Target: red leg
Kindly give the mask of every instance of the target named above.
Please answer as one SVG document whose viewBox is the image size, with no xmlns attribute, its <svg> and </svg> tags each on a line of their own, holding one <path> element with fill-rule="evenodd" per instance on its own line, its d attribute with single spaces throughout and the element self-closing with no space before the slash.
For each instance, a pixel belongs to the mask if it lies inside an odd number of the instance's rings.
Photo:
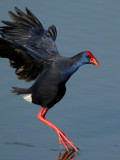
<svg viewBox="0 0 120 160">
<path fill-rule="evenodd" d="M 67 150 L 69 151 L 70 149 L 69 145 L 73 147 L 75 151 L 79 151 L 78 150 L 74 145 L 67 137 L 64 133 L 65 132 L 63 132 L 56 126 L 49 121 L 47 120 L 45 116 L 49 109 L 48 108 L 44 108 L 42 107 L 38 115 L 38 119 L 50 127 L 58 134 L 59 138 L 60 145 L 63 143 Z"/>
</svg>

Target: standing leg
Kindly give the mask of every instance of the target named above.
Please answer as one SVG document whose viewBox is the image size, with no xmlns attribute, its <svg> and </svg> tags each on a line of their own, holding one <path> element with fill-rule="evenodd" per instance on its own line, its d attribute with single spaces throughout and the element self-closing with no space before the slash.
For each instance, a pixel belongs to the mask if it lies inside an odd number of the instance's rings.
<svg viewBox="0 0 120 160">
<path fill-rule="evenodd" d="M 70 149 L 69 145 L 73 147 L 75 151 L 79 151 L 78 150 L 74 145 L 67 137 L 64 133 L 63 131 L 62 131 L 56 126 L 49 121 L 47 120 L 45 116 L 49 109 L 50 108 L 44 108 L 42 107 L 38 115 L 38 119 L 50 127 L 58 134 L 59 138 L 60 145 L 63 143 L 67 150 L 69 151 Z"/>
</svg>

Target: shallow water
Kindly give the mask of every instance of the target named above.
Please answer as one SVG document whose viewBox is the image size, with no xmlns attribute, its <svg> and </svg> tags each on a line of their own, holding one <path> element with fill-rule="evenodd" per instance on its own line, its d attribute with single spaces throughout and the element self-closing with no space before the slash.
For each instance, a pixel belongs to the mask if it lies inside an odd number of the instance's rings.
<svg viewBox="0 0 120 160">
<path fill-rule="evenodd" d="M 58 36 L 56 41 L 57 47 L 61 55 L 67 56 L 71 56 L 83 50 L 90 50 L 98 60 L 100 64 L 99 68 L 90 65 L 86 65 L 80 68 L 71 78 L 67 84 L 67 93 L 60 103 L 59 103 L 48 113 L 47 118 L 53 122 L 63 130 L 74 143 L 74 144 L 80 148 L 80 154 L 76 159 L 86 160 L 91 159 L 120 160 L 120 84 L 120 76 L 119 72 L 120 64 L 119 60 L 120 58 L 120 13 L 120 1 L 106 0 L 107 1 L 85 0 L 68 1 L 70 0 L 56 2 L 55 0 L 49 1 L 50 0 L 40 1 L 25 0 L 23 1 L 5 0 L 0 3 L 0 20 L 10 20 L 7 14 L 8 10 L 13 10 L 14 6 L 16 6 L 23 10 L 26 6 L 34 12 L 35 14 L 41 21 L 46 28 L 53 24 L 57 26 Z M 0 85 L 0 160 L 10 160 L 17 159 L 15 160 L 27 159 L 32 160 L 34 159 L 57 160 L 60 150 L 57 135 L 47 126 L 43 124 L 37 119 L 37 115 L 40 109 L 41 108 L 25 101 L 20 97 L 15 95 L 10 92 L 12 86 L 27 87 L 31 85 L 31 83 L 26 83 L 22 81 L 18 81 L 13 71 L 9 66 L 8 60 L 0 59 L 0 78 L 1 76 Z"/>
</svg>

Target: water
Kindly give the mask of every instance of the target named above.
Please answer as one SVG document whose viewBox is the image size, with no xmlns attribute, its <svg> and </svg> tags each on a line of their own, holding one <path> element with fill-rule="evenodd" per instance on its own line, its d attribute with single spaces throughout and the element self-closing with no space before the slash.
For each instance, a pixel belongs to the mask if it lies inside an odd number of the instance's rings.
<svg viewBox="0 0 120 160">
<path fill-rule="evenodd" d="M 119 10 L 120 2 L 119 0 L 102 0 L 100 1 L 92 0 L 60 1 L 50 0 L 40 1 L 25 0 L 23 1 L 5 0 L 0 3 L 0 20 L 10 20 L 7 14 L 8 10 L 13 10 L 14 6 L 16 6 L 24 10 L 24 6 L 30 8 L 41 21 L 46 28 L 52 24 L 56 25 L 58 32 L 58 36 L 56 41 L 57 47 L 61 55 L 70 56 L 84 50 L 91 50 L 100 63 L 100 67 L 98 68 L 91 65 L 86 65 L 80 68 L 71 78 L 67 84 L 67 93 L 60 103 L 59 103 L 49 111 L 47 118 L 53 122 L 63 130 L 74 143 L 74 144 L 80 148 L 80 154 L 76 159 L 86 160 L 91 159 L 120 160 L 120 97 L 119 99 L 120 91 L 120 77 L 119 73 L 120 63 L 119 61 L 120 57 L 119 36 L 120 38 L 120 14 Z M 40 109 L 40 107 L 29 103 L 23 100 L 21 97 L 13 95 L 10 91 L 12 86 L 24 87 L 32 85 L 30 83 L 26 83 L 22 81 L 18 81 L 13 71 L 9 66 L 8 60 L 0 59 L 0 78 L 1 76 L 0 85 L 0 160 L 10 160 L 17 159 L 15 160 L 27 159 L 31 160 L 35 159 L 56 160 L 60 151 L 57 135 L 47 126 L 43 124 L 37 119 L 37 115 Z"/>
</svg>

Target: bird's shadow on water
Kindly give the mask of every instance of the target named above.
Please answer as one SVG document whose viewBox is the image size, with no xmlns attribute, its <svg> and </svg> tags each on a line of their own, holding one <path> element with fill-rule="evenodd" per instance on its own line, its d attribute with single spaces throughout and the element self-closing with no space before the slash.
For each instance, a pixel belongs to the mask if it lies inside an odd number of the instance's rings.
<svg viewBox="0 0 120 160">
<path fill-rule="evenodd" d="M 64 149 L 58 150 L 60 149 L 50 149 L 50 151 L 54 151 L 59 153 L 58 154 L 57 160 L 72 160 L 77 159 L 75 158 L 79 156 L 79 152 L 77 152 L 72 148 L 71 147 L 70 151 L 68 151 Z M 35 147 L 35 145 L 25 143 L 19 142 L 4 142 L 4 144 L 9 145 L 15 145 L 27 147 Z M 79 148 L 78 149 L 79 151 Z"/>
<path fill-rule="evenodd" d="M 16 145 L 28 147 L 35 147 L 35 145 L 27 144 L 28 143 L 16 142 L 4 142 L 4 144 L 9 145 Z"/>
<path fill-rule="evenodd" d="M 72 160 L 76 159 L 79 155 L 79 152 L 77 152 L 72 148 L 71 147 L 70 151 L 65 150 L 61 149 L 60 151 L 57 149 L 51 149 L 49 150 L 55 151 L 59 151 L 58 158 L 57 160 Z"/>
</svg>

